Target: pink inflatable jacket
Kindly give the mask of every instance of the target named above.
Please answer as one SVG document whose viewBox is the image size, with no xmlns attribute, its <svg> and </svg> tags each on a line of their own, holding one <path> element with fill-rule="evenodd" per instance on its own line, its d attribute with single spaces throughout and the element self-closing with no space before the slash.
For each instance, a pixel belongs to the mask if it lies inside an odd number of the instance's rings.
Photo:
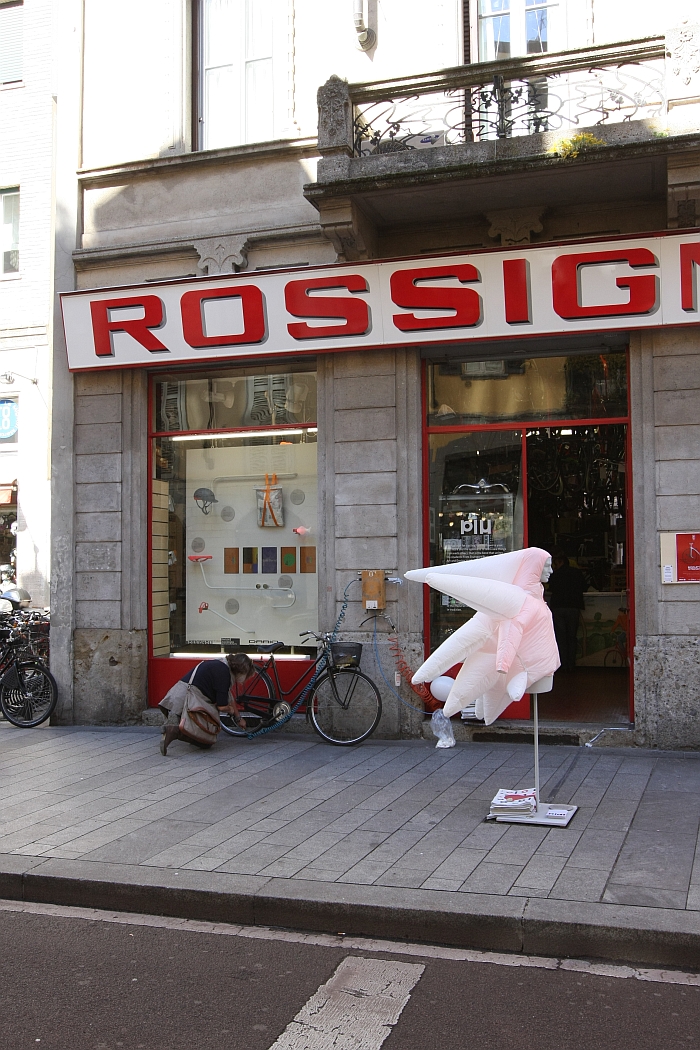
<svg viewBox="0 0 700 1050">
<path fill-rule="evenodd" d="M 413 676 L 413 683 L 430 683 L 457 663 L 463 664 L 444 705 L 444 714 L 449 717 L 470 704 L 476 704 L 476 715 L 490 725 L 514 701 L 519 700 L 533 683 L 554 673 L 560 664 L 550 611 L 543 598 L 542 580 L 548 578 L 551 567 L 550 555 L 545 550 L 534 548 L 453 564 L 405 572 L 406 579 L 425 583 L 475 610 L 476 614 L 442 643 Z"/>
</svg>

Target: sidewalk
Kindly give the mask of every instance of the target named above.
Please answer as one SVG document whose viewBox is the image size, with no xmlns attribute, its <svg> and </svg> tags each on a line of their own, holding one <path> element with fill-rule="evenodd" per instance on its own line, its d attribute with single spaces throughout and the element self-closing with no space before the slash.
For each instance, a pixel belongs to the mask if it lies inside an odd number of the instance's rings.
<svg viewBox="0 0 700 1050">
<path fill-rule="evenodd" d="M 310 737 L 268 735 L 249 742 L 223 738 L 209 754 L 176 742 L 165 759 L 158 753 L 159 731 L 149 728 L 60 728 L 20 731 L 0 722 L 0 897 L 350 933 L 546 955 L 579 955 L 700 968 L 700 754 L 548 746 L 541 749 L 542 799 L 580 806 L 567 830 L 484 823 L 490 800 L 499 787 L 532 786 L 532 746 L 460 742 L 452 750 L 438 750 L 428 741 L 370 741 L 355 749 L 333 748 Z"/>
</svg>

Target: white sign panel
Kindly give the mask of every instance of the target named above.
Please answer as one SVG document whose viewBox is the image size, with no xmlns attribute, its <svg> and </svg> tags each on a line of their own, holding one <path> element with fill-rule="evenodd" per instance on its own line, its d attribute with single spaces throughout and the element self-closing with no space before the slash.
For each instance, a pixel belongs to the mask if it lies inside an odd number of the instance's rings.
<svg viewBox="0 0 700 1050">
<path fill-rule="evenodd" d="M 266 273 L 256 272 L 63 294 L 62 305 L 70 369 L 74 371 L 110 367 L 159 366 L 266 355 L 453 342 L 695 324 L 699 321 L 700 232 L 673 233 L 540 247 L 527 245 L 431 258 L 346 264 Z"/>
</svg>

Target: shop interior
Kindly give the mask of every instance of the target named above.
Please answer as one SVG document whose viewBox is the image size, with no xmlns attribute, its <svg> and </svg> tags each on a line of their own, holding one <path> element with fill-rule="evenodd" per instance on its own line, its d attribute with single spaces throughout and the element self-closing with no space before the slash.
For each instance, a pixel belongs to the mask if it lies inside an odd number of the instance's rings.
<svg viewBox="0 0 700 1050">
<path fill-rule="evenodd" d="M 579 610 L 574 669 L 557 671 L 553 692 L 540 696 L 540 717 L 550 720 L 627 725 L 630 718 L 630 594 L 628 524 L 628 432 L 625 352 L 523 360 L 429 364 L 427 388 L 430 501 L 428 527 L 431 564 L 439 564 L 482 557 L 528 546 L 543 547 L 582 572 L 583 608 Z M 431 649 L 435 648 L 471 614 L 452 598 L 430 592 Z M 520 703 L 503 717 L 529 717 Z"/>
</svg>

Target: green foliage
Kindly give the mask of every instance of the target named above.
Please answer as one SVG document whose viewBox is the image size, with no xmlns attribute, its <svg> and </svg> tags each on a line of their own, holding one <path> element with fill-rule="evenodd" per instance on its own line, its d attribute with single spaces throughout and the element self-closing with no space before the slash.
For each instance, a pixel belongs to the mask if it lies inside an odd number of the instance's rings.
<svg viewBox="0 0 700 1050">
<path fill-rule="evenodd" d="M 592 134 L 587 132 L 580 132 L 568 138 L 561 139 L 550 148 L 548 152 L 563 158 L 572 159 L 577 157 L 583 152 L 605 145 L 606 143 Z"/>
</svg>

